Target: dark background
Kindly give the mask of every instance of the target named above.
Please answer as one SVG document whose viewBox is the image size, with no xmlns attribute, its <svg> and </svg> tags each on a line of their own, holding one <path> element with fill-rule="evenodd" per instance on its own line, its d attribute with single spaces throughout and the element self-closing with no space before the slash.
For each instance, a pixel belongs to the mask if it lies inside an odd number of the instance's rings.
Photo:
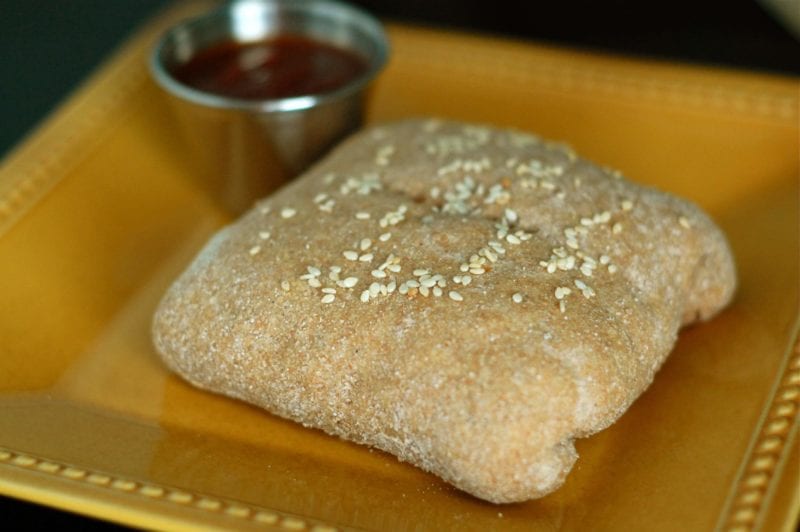
<svg viewBox="0 0 800 532">
<path fill-rule="evenodd" d="M 681 1 L 564 0 L 558 1 L 403 0 L 399 1 L 351 0 L 380 17 L 425 25 L 514 37 L 529 40 L 638 57 L 735 68 L 789 76 L 800 76 L 800 42 L 756 1 L 735 0 L 720 2 L 703 0 Z M 171 2 L 159 0 L 0 0 L 0 156 L 18 142 L 101 62 L 144 21 Z M 88 530 L 112 527 L 94 520 L 0 497 L 0 516 L 18 522 L 14 529 L 37 529 L 69 525 Z"/>
</svg>

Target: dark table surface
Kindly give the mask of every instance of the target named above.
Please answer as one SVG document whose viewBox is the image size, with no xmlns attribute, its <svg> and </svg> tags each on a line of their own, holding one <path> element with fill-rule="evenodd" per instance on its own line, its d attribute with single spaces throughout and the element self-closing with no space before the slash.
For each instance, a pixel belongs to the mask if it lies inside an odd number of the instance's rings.
<svg viewBox="0 0 800 532">
<path fill-rule="evenodd" d="M 353 2 L 382 17 L 424 25 L 506 36 L 565 46 L 627 55 L 772 73 L 800 77 L 800 41 L 757 2 L 737 0 L 726 2 L 681 1 L 641 2 L 619 0 L 555 2 L 513 2 L 506 0 L 406 0 L 399 2 L 360 0 Z M 103 60 L 144 21 L 172 2 L 159 0 L 0 0 L 0 119 L 0 157 L 14 146 Z M 110 524 L 7 498 L 0 497 L 0 515 L 17 518 L 17 529 L 37 529 L 73 525 L 84 530 L 112 528 Z"/>
</svg>

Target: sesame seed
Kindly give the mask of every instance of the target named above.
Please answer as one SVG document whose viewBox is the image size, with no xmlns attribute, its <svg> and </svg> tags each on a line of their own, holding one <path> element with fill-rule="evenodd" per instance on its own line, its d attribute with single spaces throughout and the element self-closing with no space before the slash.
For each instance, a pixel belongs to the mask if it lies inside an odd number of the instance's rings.
<svg viewBox="0 0 800 532">
<path fill-rule="evenodd" d="M 417 288 L 421 285 L 420 284 L 417 280 L 415 280 L 411 279 L 413 280 L 409 280 L 404 284 L 407 284 L 409 288 Z"/>
<path fill-rule="evenodd" d="M 363 212 L 358 212 L 355 214 L 355 218 L 361 220 L 365 220 L 370 219 L 371 216 L 370 213 L 361 211 Z"/>
<path fill-rule="evenodd" d="M 434 286 L 432 290 L 433 295 L 436 297 L 440 297 L 444 294 L 443 293 L 442 289 L 438 286 Z"/>
<path fill-rule="evenodd" d="M 358 261 L 363 262 L 371 262 L 373 258 L 373 254 L 371 253 L 366 253 L 368 254 L 363 254 L 358 257 Z"/>
<path fill-rule="evenodd" d="M 289 291 L 290 289 L 290 283 L 287 281 L 285 280 L 281 282 L 281 288 L 285 291 Z"/>
<path fill-rule="evenodd" d="M 564 300 L 560 300 L 559 303 L 559 308 L 561 313 L 565 313 L 566 309 L 566 304 Z"/>
<path fill-rule="evenodd" d="M 387 286 L 387 289 L 388 293 L 393 293 L 395 290 L 397 286 L 396 281 L 393 279 L 392 279 Z"/>
<path fill-rule="evenodd" d="M 582 274 L 588 277 L 591 277 L 593 269 L 588 263 L 585 263 L 581 265 L 580 270 Z"/>
<path fill-rule="evenodd" d="M 369 285 L 369 290 L 371 297 L 375 297 L 380 293 L 381 285 L 381 284 L 377 282 L 374 282 Z"/>
<path fill-rule="evenodd" d="M 686 229 L 690 229 L 691 228 L 691 224 L 687 218 L 682 216 L 678 219 L 680 225 Z"/>
<path fill-rule="evenodd" d="M 356 251 L 348 250 L 343 252 L 343 255 L 347 260 L 354 261 L 358 260 L 359 256 L 359 255 Z"/>
<path fill-rule="evenodd" d="M 321 287 L 321 283 L 317 278 L 313 277 L 307 280 L 308 284 L 312 287 L 317 288 Z"/>
<path fill-rule="evenodd" d="M 319 268 L 312 266 L 308 266 L 307 269 L 308 273 L 313 276 L 317 277 L 321 275 L 321 272 Z"/>
<path fill-rule="evenodd" d="M 371 239 L 367 238 L 363 238 L 360 242 L 359 246 L 362 251 L 367 251 L 365 250 L 369 249 L 372 244 L 372 243 Z"/>
<path fill-rule="evenodd" d="M 426 286 L 420 286 L 419 289 L 419 293 L 424 297 L 428 297 L 430 293 L 430 288 Z"/>
<path fill-rule="evenodd" d="M 370 297 L 370 293 L 369 290 L 363 290 L 360 296 L 360 301 L 365 303 L 369 301 Z"/>
<path fill-rule="evenodd" d="M 261 251 L 261 247 L 257 245 L 255 245 L 249 249 L 249 253 L 252 257 L 253 256 L 257 254 Z"/>
<path fill-rule="evenodd" d="M 463 297 L 459 292 L 455 291 L 450 291 L 448 294 L 449 298 L 455 301 L 463 301 Z"/>
<path fill-rule="evenodd" d="M 409 287 L 406 283 L 404 283 L 399 286 L 398 291 L 400 294 L 404 295 L 408 293 Z"/>
<path fill-rule="evenodd" d="M 518 215 L 514 210 L 507 208 L 506 208 L 504 213 L 506 218 L 510 224 L 515 224 L 518 220 Z"/>
<path fill-rule="evenodd" d="M 547 272 L 549 273 L 553 273 L 556 271 L 557 267 L 557 265 L 555 261 L 553 261 L 547 264 Z"/>
<path fill-rule="evenodd" d="M 523 299 L 523 295 L 521 293 L 517 292 L 512 295 L 512 301 L 515 303 L 521 303 Z"/>
<path fill-rule="evenodd" d="M 342 269 L 341 267 L 337 265 L 332 265 L 334 266 L 330 266 L 329 269 L 332 272 L 337 273 L 341 273 Z"/>
<path fill-rule="evenodd" d="M 351 288 L 355 286 L 358 282 L 358 278 L 354 277 L 348 277 L 341 282 L 343 287 L 347 288 Z"/>
<path fill-rule="evenodd" d="M 461 264 L 459 268 L 461 272 L 468 272 L 470 268 L 470 267 L 468 264 L 464 263 L 465 264 Z"/>
<path fill-rule="evenodd" d="M 336 293 L 336 289 L 327 287 L 326 288 L 322 288 L 322 290 L 321 291 L 326 294 L 334 294 Z"/>
<path fill-rule="evenodd" d="M 617 266 L 610 264 L 608 267 L 608 272 L 612 274 L 616 273 L 618 270 Z"/>
<path fill-rule="evenodd" d="M 633 202 L 629 200 L 623 200 L 621 204 L 622 210 L 625 211 L 630 211 L 633 207 Z"/>
<path fill-rule="evenodd" d="M 325 294 L 321 299 L 321 303 L 326 304 L 332 303 L 335 299 L 335 295 L 333 294 Z"/>
<path fill-rule="evenodd" d="M 383 278 L 387 277 L 387 274 L 382 270 L 376 269 L 371 272 L 371 276 L 378 278 Z"/>
<path fill-rule="evenodd" d="M 429 288 L 434 286 L 437 284 L 437 280 L 430 277 L 420 281 L 421 286 Z"/>
<path fill-rule="evenodd" d="M 287 219 L 292 217 L 296 215 L 296 210 L 290 207 L 286 207 L 282 209 L 280 214 L 282 218 Z"/>
<path fill-rule="evenodd" d="M 461 279 L 461 284 L 463 284 L 465 286 L 469 285 L 471 283 L 472 279 L 470 275 L 463 275 Z"/>
<path fill-rule="evenodd" d="M 593 225 L 594 223 L 593 219 L 589 218 L 581 218 L 580 222 L 581 224 L 582 225 L 588 227 Z"/>
<path fill-rule="evenodd" d="M 389 264 L 386 269 L 393 273 L 399 273 L 402 269 L 401 265 L 397 264 Z"/>
<path fill-rule="evenodd" d="M 575 286 L 581 290 L 585 290 L 587 287 L 587 286 L 583 281 L 579 279 L 575 279 L 574 282 Z"/>
<path fill-rule="evenodd" d="M 266 240 L 270 238 L 271 237 L 271 233 L 267 231 L 262 231 L 260 232 L 259 233 L 259 238 L 263 240 Z"/>
<path fill-rule="evenodd" d="M 618 222 L 612 226 L 612 233 L 614 234 L 618 234 L 622 232 L 622 225 Z"/>
<path fill-rule="evenodd" d="M 484 273 L 485 273 L 486 270 L 484 268 L 480 267 L 469 268 L 469 272 L 475 275 L 480 275 Z"/>
<path fill-rule="evenodd" d="M 429 274 L 429 271 L 425 269 L 416 269 L 412 272 L 414 276 L 418 277 Z"/>
<path fill-rule="evenodd" d="M 387 233 L 384 233 L 379 236 L 379 240 L 382 242 L 386 242 L 387 241 L 391 238 L 392 234 L 389 232 L 385 232 Z"/>
<path fill-rule="evenodd" d="M 578 249 L 579 245 L 576 239 L 572 238 L 568 238 L 566 242 L 566 245 L 572 249 Z"/>
<path fill-rule="evenodd" d="M 600 258 L 600 264 L 605 265 L 609 264 L 610 260 L 611 260 L 609 256 L 605 255 L 601 255 Z"/>
<path fill-rule="evenodd" d="M 385 296 L 388 295 L 388 289 L 386 285 L 385 284 L 381 284 L 380 287 L 380 291 L 381 295 Z"/>
<path fill-rule="evenodd" d="M 562 287 L 557 287 L 555 291 L 555 295 L 556 299 L 561 300 L 568 295 L 572 293 L 570 288 L 561 286 Z"/>
<path fill-rule="evenodd" d="M 508 234 L 506 237 L 506 241 L 510 243 L 511 244 L 517 245 L 521 243 L 521 242 L 520 238 L 513 234 Z"/>
</svg>

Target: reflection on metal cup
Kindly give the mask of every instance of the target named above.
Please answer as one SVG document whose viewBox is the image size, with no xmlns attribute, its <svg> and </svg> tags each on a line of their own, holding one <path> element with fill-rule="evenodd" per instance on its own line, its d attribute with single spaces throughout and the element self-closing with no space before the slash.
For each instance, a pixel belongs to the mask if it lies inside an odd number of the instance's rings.
<svg viewBox="0 0 800 532">
<path fill-rule="evenodd" d="M 380 22 L 362 11 L 334 0 L 233 0 L 214 11 L 173 27 L 161 38 L 150 59 L 150 69 L 156 81 L 169 95 L 188 148 L 188 152 L 210 193 L 231 213 L 238 214 L 248 208 L 254 200 L 270 192 L 301 172 L 338 141 L 359 127 L 362 121 L 366 87 L 386 63 L 388 43 Z M 367 63 L 364 71 L 342 86 L 326 92 L 261 99 L 234 97 L 199 89 L 181 82 L 174 75 L 175 68 L 188 63 L 199 54 L 223 42 L 250 43 L 287 35 L 303 37 L 355 53 Z"/>
</svg>

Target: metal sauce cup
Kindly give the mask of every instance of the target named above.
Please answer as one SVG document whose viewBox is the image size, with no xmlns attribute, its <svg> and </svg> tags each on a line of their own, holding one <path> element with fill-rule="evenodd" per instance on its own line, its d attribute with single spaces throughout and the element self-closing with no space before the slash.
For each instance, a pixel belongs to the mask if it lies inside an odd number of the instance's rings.
<svg viewBox="0 0 800 532">
<path fill-rule="evenodd" d="M 299 174 L 335 143 L 359 127 L 362 122 L 366 87 L 385 64 L 388 54 L 388 43 L 381 24 L 373 17 L 356 8 L 331 0 L 234 0 L 211 12 L 173 27 L 163 36 L 151 55 L 150 68 L 154 78 L 170 97 L 191 158 L 210 193 L 229 213 L 238 214 L 250 207 L 255 199 L 265 195 Z M 290 35 L 305 37 L 355 52 L 367 60 L 368 68 L 364 74 L 332 92 L 266 100 L 248 100 L 232 98 L 198 90 L 176 80 L 171 74 L 172 69 L 191 60 L 197 53 L 223 42 L 251 42 L 281 36 Z"/>
</svg>

